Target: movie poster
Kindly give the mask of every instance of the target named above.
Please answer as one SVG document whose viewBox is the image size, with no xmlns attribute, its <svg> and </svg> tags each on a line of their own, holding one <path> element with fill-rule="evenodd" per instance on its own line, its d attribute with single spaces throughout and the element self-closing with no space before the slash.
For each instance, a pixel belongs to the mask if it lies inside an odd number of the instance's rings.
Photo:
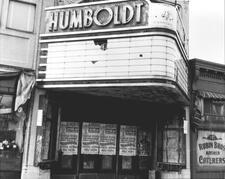
<svg viewBox="0 0 225 179">
<path fill-rule="evenodd" d="M 82 135 L 81 150 L 81 154 L 99 154 L 99 149 L 100 131 L 100 123 L 92 123 L 84 122 L 83 124 L 82 131 Z"/>
<path fill-rule="evenodd" d="M 101 124 L 100 137 L 100 141 L 99 146 L 100 144 L 99 153 L 101 155 L 116 155 L 116 144 L 117 130 L 117 126 L 114 124 Z"/>
<path fill-rule="evenodd" d="M 119 155 L 126 156 L 135 156 L 136 154 L 136 150 L 137 134 L 137 128 L 135 126 L 131 126 L 121 125 L 120 128 L 120 138 L 119 151 Z"/>
<path fill-rule="evenodd" d="M 77 155 L 78 151 L 78 147 L 79 133 L 79 123 L 77 122 L 61 122 L 60 129 L 60 136 L 59 147 L 62 151 L 64 156 L 65 155 Z"/>
</svg>

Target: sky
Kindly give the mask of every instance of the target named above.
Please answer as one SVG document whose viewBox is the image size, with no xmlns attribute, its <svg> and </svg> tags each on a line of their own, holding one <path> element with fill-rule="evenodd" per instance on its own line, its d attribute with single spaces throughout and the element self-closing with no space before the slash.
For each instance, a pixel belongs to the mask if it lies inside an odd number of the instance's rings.
<svg viewBox="0 0 225 179">
<path fill-rule="evenodd" d="M 189 31 L 190 32 L 189 37 L 190 38 L 189 45 L 189 50 L 190 59 L 197 58 L 218 63 L 225 64 L 225 60 L 224 53 L 225 55 L 224 44 L 224 33 L 225 35 L 224 28 L 224 14 L 225 16 L 224 8 L 225 10 L 224 4 L 224 0 L 190 0 L 189 13 L 190 13 Z"/>
</svg>

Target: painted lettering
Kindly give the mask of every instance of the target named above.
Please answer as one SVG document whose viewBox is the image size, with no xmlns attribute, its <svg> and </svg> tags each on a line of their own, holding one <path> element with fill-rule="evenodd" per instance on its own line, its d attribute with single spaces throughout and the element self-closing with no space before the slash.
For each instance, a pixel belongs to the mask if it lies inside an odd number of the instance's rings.
<svg viewBox="0 0 225 179">
<path fill-rule="evenodd" d="M 213 148 L 213 142 L 205 142 L 207 143 L 199 144 L 199 149 L 201 150 L 210 149 L 208 148 Z"/>
</svg>

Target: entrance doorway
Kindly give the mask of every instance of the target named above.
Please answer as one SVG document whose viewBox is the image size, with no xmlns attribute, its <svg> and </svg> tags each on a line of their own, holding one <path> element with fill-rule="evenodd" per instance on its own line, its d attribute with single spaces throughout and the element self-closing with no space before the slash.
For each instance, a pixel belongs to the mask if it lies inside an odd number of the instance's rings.
<svg viewBox="0 0 225 179">
<path fill-rule="evenodd" d="M 69 178 L 90 179 L 137 179 L 148 179 L 148 173 L 154 166 L 154 142 L 155 122 L 155 110 L 150 106 L 152 104 L 129 100 L 125 100 L 109 97 L 104 97 L 76 94 L 78 95 L 70 95 L 59 98 L 58 102 L 60 109 L 58 121 L 53 130 L 55 143 L 55 148 L 54 152 L 58 161 L 51 170 L 51 175 L 53 179 Z"/>
</svg>

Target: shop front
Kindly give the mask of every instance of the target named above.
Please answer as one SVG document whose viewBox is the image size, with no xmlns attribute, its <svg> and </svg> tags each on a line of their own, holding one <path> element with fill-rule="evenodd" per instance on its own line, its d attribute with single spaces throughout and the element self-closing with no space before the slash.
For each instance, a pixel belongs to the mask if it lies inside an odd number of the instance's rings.
<svg viewBox="0 0 225 179">
<path fill-rule="evenodd" d="M 166 178 L 190 178 L 189 133 L 188 122 L 189 118 L 188 69 L 186 52 L 179 34 L 179 29 L 177 24 L 180 20 L 175 6 L 152 2 L 143 0 L 139 1 L 119 1 L 101 1 L 46 8 L 46 33 L 41 35 L 39 67 L 33 114 L 36 133 L 34 155 L 34 166 L 39 167 L 37 171 L 47 178 L 78 178 L 82 179 L 107 178 L 127 179 Z"/>
<path fill-rule="evenodd" d="M 23 152 L 24 134 L 26 120 L 26 116 L 28 111 L 27 99 L 29 98 L 30 90 L 26 88 L 26 84 L 23 83 L 24 76 L 26 76 L 28 81 L 32 83 L 32 81 L 29 81 L 30 78 L 25 75 L 27 74 L 22 73 L 17 69 L 12 68 L 4 66 L 0 68 L 0 178 L 19 179 L 21 174 Z M 28 90 L 26 92 L 22 92 L 22 89 Z M 36 82 L 33 77 L 33 83 Z M 24 96 L 29 95 L 26 97 Z M 20 99 L 23 98 L 23 100 Z"/>
<path fill-rule="evenodd" d="M 201 60 L 199 59 L 193 59 L 191 62 L 191 66 L 193 70 L 193 93 L 192 91 L 193 98 L 193 105 L 191 114 L 192 118 L 192 129 L 191 133 L 192 151 L 192 178 L 194 179 L 203 178 L 207 179 L 212 178 L 219 179 L 224 178 L 225 174 L 225 131 L 224 125 L 225 121 L 225 83 L 224 78 L 225 74 L 224 65 Z"/>
</svg>

